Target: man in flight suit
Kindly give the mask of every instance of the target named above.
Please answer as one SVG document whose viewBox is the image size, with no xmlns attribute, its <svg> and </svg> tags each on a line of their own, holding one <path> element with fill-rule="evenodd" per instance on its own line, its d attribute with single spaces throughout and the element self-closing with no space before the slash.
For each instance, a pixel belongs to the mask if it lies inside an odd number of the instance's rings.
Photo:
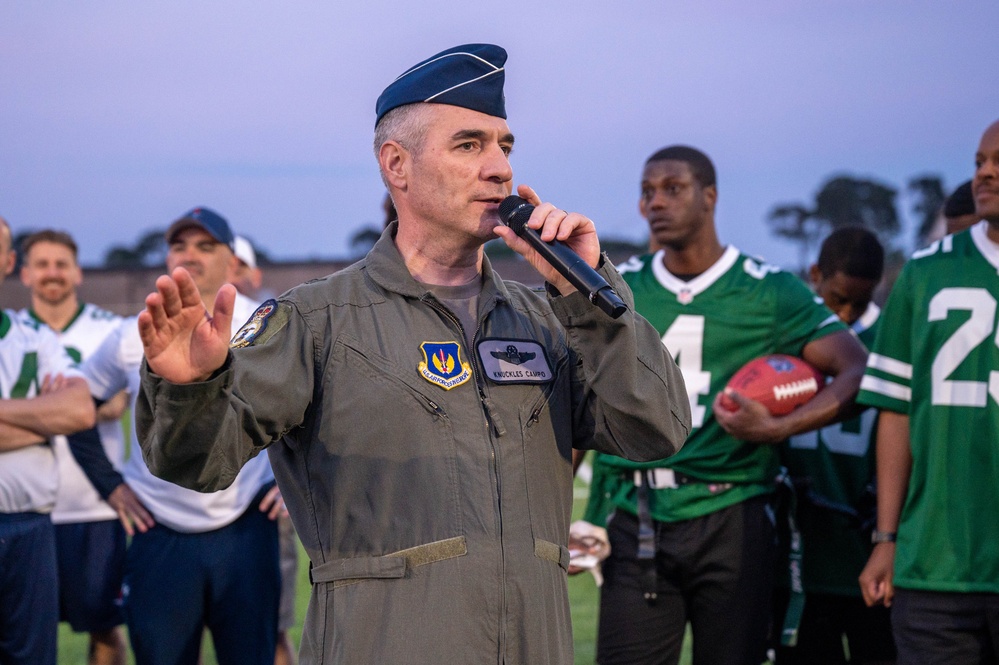
<svg viewBox="0 0 999 665">
<path fill-rule="evenodd" d="M 504 49 L 479 43 L 449 49 L 413 67 L 391 83 L 378 100 L 374 149 L 398 214 L 368 255 L 354 266 L 264 303 L 229 343 L 232 289 L 224 286 L 209 317 L 183 269 L 159 278 L 139 321 L 147 359 L 137 414 L 144 456 L 160 476 L 206 492 L 225 486 L 245 462 L 267 447 L 293 521 L 310 559 L 313 585 L 301 651 L 302 663 L 572 663 L 572 642 L 566 584 L 567 536 L 572 498 L 572 448 L 594 448 L 636 459 L 655 460 L 677 451 L 689 430 L 690 414 L 682 377 L 653 327 L 631 310 L 614 320 L 596 308 L 499 219 L 498 205 L 513 189 L 509 154 L 515 140 L 504 118 Z M 629 302 L 631 293 L 601 252 L 593 221 L 542 202 L 531 188 L 520 184 L 518 193 L 536 207 L 528 223 L 547 241 L 559 238 L 593 267 Z M 547 281 L 548 298 L 495 274 L 481 248 L 497 235 L 529 261 Z"/>
</svg>

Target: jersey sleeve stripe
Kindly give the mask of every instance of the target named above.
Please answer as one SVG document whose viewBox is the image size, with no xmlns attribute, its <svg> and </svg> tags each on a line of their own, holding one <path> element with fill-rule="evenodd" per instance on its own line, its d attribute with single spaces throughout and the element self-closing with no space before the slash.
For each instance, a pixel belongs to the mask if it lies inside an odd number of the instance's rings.
<svg viewBox="0 0 999 665">
<path fill-rule="evenodd" d="M 817 326 L 817 330 L 836 323 L 841 321 L 838 315 L 833 314 L 824 320 Z"/>
<path fill-rule="evenodd" d="M 907 402 L 911 402 L 911 388 L 903 386 L 891 381 L 867 375 L 861 380 L 860 390 L 866 390 L 871 392 L 878 393 L 891 398 Z"/>
<path fill-rule="evenodd" d="M 912 365 L 907 363 L 902 362 L 886 356 L 875 353 L 870 353 L 868 360 L 868 367 L 908 380 L 912 378 Z"/>
</svg>

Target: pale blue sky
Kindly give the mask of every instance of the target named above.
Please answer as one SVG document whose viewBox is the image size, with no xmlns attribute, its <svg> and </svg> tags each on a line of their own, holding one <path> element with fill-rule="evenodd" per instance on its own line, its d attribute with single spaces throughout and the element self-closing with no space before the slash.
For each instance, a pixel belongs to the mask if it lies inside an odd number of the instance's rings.
<svg viewBox="0 0 999 665">
<path fill-rule="evenodd" d="M 17 229 L 55 226 L 77 235 L 85 264 L 97 262 L 112 243 L 133 243 L 143 230 L 164 226 L 193 205 L 209 205 L 278 259 L 345 255 L 350 235 L 365 224 L 379 224 L 382 190 L 371 148 L 375 99 L 387 83 L 414 63 L 446 47 L 483 40 L 507 48 L 507 109 L 518 144 L 513 157 L 515 182 L 533 185 L 544 198 L 593 217 L 603 237 L 644 238 L 647 230 L 637 211 L 638 177 L 647 154 L 672 142 L 694 145 L 711 155 L 719 172 L 721 238 L 785 266 L 797 262 L 794 247 L 772 239 L 763 219 L 775 202 L 811 199 L 827 175 L 842 172 L 874 177 L 902 190 L 900 208 L 909 209 L 904 183 L 915 174 L 940 173 L 949 189 L 971 176 L 973 153 L 983 129 L 999 116 L 996 50 L 999 4 L 994 0 L 759 0 L 752 2 L 578 1 L 483 3 L 436 0 L 406 3 L 283 2 L 125 1 L 0 3 L 0 213 Z"/>
</svg>

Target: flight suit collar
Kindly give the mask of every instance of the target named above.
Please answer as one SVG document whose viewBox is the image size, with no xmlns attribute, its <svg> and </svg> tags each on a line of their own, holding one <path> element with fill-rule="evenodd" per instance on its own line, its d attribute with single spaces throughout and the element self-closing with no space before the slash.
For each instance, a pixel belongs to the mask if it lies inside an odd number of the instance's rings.
<svg viewBox="0 0 999 665">
<path fill-rule="evenodd" d="M 365 268 L 372 280 L 384 289 L 405 296 L 418 299 L 429 297 L 429 291 L 414 279 L 406 267 L 402 257 L 394 242 L 394 238 L 398 222 L 392 222 L 386 228 L 365 259 Z M 510 301 L 509 293 L 503 281 L 493 270 L 488 258 L 483 256 L 482 270 L 483 286 L 480 296 L 480 303 L 495 303 L 501 301 Z"/>
</svg>

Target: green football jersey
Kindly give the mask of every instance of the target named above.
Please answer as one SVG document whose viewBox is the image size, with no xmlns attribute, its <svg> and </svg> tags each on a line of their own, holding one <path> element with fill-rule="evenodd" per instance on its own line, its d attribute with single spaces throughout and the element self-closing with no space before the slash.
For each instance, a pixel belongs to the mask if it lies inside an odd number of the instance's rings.
<svg viewBox="0 0 999 665">
<path fill-rule="evenodd" d="M 869 533 L 861 531 L 857 517 L 847 512 L 873 510 L 873 497 L 869 489 L 874 477 L 877 409 L 868 409 L 855 418 L 791 437 L 782 450 L 782 458 L 798 489 L 797 504 L 797 521 L 803 541 L 802 579 L 806 592 L 859 596 L 860 591 L 857 579 L 869 556 L 871 548 Z M 862 342 L 869 348 L 873 345 L 881 310 L 872 302 L 865 313 L 852 327 Z M 788 571 L 785 564 L 779 571 Z"/>
<path fill-rule="evenodd" d="M 914 254 L 899 276 L 883 313 L 881 327 L 862 382 L 858 402 L 909 415 L 912 468 L 898 531 L 893 583 L 900 588 L 956 592 L 999 592 L 999 337 L 997 333 L 997 304 L 999 300 L 999 246 L 987 237 L 988 223 L 983 221 L 966 231 L 945 238 Z"/>
<path fill-rule="evenodd" d="M 655 520 L 677 521 L 706 515 L 757 495 L 772 492 L 779 465 L 777 447 L 740 441 L 726 433 L 712 416 L 711 407 L 715 396 L 742 365 L 760 356 L 775 353 L 798 355 L 807 342 L 846 328 L 795 276 L 728 247 L 721 258 L 704 273 L 687 282 L 666 271 L 662 253 L 633 258 L 618 268 L 634 293 L 635 307 L 657 330 L 683 373 L 692 412 L 692 429 L 681 451 L 667 460 L 643 464 L 608 455 L 597 455 L 594 465 L 612 467 L 615 483 L 604 483 L 604 496 L 594 501 L 636 513 L 634 479 L 635 469 L 668 468 L 703 481 L 671 489 L 652 490 L 649 504 Z M 588 514 L 601 523 L 598 507 Z"/>
</svg>

